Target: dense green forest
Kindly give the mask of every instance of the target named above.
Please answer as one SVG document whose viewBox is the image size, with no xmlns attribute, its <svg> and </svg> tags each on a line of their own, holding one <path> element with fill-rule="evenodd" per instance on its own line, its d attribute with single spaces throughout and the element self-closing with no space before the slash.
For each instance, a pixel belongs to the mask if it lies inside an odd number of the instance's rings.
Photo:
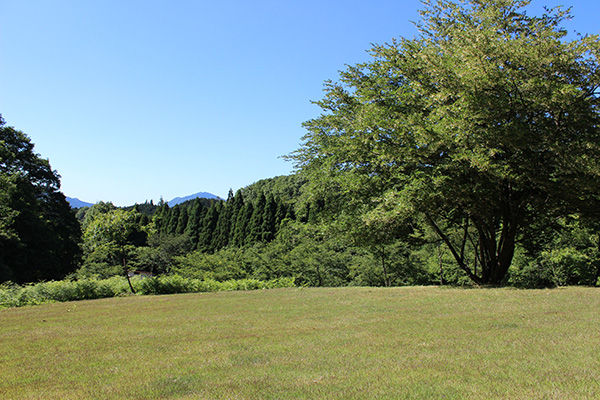
<svg viewBox="0 0 600 400">
<path fill-rule="evenodd" d="M 56 171 L 52 170 L 48 161 L 42 158 L 34 152 L 34 145 L 24 133 L 6 125 L 0 114 L 0 281 L 26 282 L 59 278 L 75 270 L 80 262 L 80 227 L 65 197 L 60 191 L 60 178 Z"/>
<path fill-rule="evenodd" d="M 71 211 L 81 225 L 81 254 L 73 254 L 80 264 L 71 263 L 71 270 L 57 269 L 54 273 L 32 279 L 3 276 L 18 282 L 46 279 L 107 277 L 124 274 L 129 270 L 146 271 L 156 274 L 176 274 L 191 278 L 226 280 L 251 278 L 265 280 L 287 277 L 294 277 L 297 284 L 315 286 L 368 285 L 372 286 L 446 284 L 458 285 L 471 284 L 470 278 L 456 265 L 451 254 L 431 229 L 421 222 L 415 221 L 398 232 L 398 238 L 379 243 L 351 231 L 344 231 L 331 218 L 323 201 L 309 203 L 301 194 L 307 181 L 299 174 L 262 180 L 229 195 L 227 200 L 194 199 L 169 208 L 165 202 L 140 204 L 125 208 L 119 208 L 107 202 Z M 584 226 L 576 215 L 558 221 L 535 253 L 521 248 L 503 284 L 531 287 L 577 284 L 594 285 L 597 280 L 599 255 L 596 231 Z"/>
<path fill-rule="evenodd" d="M 137 205 L 126 210 L 102 203 L 77 211 L 83 230 L 83 263 L 76 273 L 76 277 L 105 276 L 124 273 L 124 268 L 160 273 L 176 273 L 183 276 L 221 280 L 252 278 L 264 280 L 293 276 L 298 284 L 316 286 L 365 285 L 383 286 L 387 285 L 468 284 L 473 283 L 457 264 L 443 242 L 425 222 L 416 219 L 395 231 L 392 238 L 381 239 L 381 234 L 372 230 L 348 229 L 346 222 L 340 223 L 338 213 L 331 214 L 324 200 L 312 202 L 301 194 L 306 182 L 301 174 L 263 180 L 230 194 L 227 201 L 198 199 L 170 207 L 166 203 Z M 569 215 L 545 227 L 545 238 L 539 237 L 537 243 L 518 248 L 511 268 L 502 283 L 530 287 L 576 284 L 595 285 L 598 279 L 599 252 L 597 231 L 584 224 L 578 215 Z"/>
<path fill-rule="evenodd" d="M 569 42 L 560 23 L 570 15 L 558 8 L 536 18 L 521 11 L 526 2 L 514 0 L 498 2 L 427 2 L 416 39 L 399 39 L 371 50 L 374 60 L 342 70 L 338 82 L 327 82 L 321 115 L 305 123 L 307 133 L 300 148 L 288 156 L 297 166 L 296 174 L 266 179 L 230 193 L 227 200 L 196 199 L 171 207 L 162 201 L 119 208 L 107 202 L 71 212 L 61 192 L 58 174 L 34 151 L 30 138 L 1 121 L 0 174 L 0 281 L 27 282 L 60 278 L 108 277 L 134 270 L 220 280 L 250 278 L 266 280 L 293 276 L 297 284 L 317 286 L 364 285 L 490 284 L 529 287 L 597 284 L 600 276 L 600 69 L 598 63 L 600 44 L 597 36 L 582 36 Z"/>
</svg>

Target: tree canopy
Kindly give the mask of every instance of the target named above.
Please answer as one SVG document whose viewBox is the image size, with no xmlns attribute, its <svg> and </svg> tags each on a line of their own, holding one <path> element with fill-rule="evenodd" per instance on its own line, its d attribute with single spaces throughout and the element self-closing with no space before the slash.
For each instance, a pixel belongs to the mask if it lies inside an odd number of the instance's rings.
<svg viewBox="0 0 600 400">
<path fill-rule="evenodd" d="M 347 209 L 355 211 L 358 218 L 376 225 L 418 217 L 430 226 L 450 250 L 460 268 L 474 281 L 481 284 L 497 284 L 502 282 L 512 261 L 517 241 L 536 233 L 528 228 L 543 216 L 554 216 L 597 211 L 600 185 L 599 42 L 597 35 L 582 36 L 570 41 L 560 23 L 571 17 L 569 11 L 557 7 L 539 16 L 529 16 L 523 9 L 530 3 L 524 0 L 454 1 L 425 1 L 418 28 L 420 34 L 412 39 L 402 38 L 371 48 L 372 61 L 352 66 L 341 72 L 338 82 L 327 81 L 325 97 L 317 103 L 324 114 L 305 123 L 307 131 L 302 146 L 291 155 L 300 170 L 308 175 L 311 193 L 322 195 L 332 191 L 345 196 Z"/>
<path fill-rule="evenodd" d="M 34 145 L 26 134 L 6 125 L 0 115 L 0 281 L 11 280 L 17 282 L 28 282 L 40 280 L 61 278 L 76 269 L 80 258 L 79 244 L 81 233 L 79 224 L 65 197 L 60 191 L 60 176 L 50 166 L 49 162 L 34 152 Z"/>
</svg>

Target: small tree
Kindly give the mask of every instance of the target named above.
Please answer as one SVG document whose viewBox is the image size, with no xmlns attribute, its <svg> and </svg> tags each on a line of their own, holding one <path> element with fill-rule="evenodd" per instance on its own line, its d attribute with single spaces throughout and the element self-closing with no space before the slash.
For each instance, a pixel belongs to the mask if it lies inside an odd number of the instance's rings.
<svg viewBox="0 0 600 400">
<path fill-rule="evenodd" d="M 83 244 L 85 259 L 81 273 L 95 273 L 103 276 L 118 273 L 128 274 L 127 262 L 129 257 L 135 254 L 135 247 L 145 244 L 146 234 L 139 229 L 139 213 L 116 208 L 112 203 L 98 203 L 90 208 L 83 222 L 84 231 L 83 236 Z"/>
</svg>

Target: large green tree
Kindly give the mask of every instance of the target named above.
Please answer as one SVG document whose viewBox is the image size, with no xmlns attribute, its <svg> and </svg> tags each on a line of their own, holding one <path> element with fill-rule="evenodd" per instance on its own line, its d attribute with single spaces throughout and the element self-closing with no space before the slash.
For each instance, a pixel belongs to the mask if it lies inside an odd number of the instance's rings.
<svg viewBox="0 0 600 400">
<path fill-rule="evenodd" d="M 80 259 L 80 249 L 81 231 L 78 222 L 65 197 L 60 191 L 60 176 L 51 167 L 48 161 L 34 151 L 34 145 L 26 134 L 6 125 L 0 115 L 0 281 L 30 282 L 39 280 L 58 279 L 75 270 Z"/>
<path fill-rule="evenodd" d="M 598 64 L 600 45 L 597 35 L 581 36 L 571 41 L 561 23 L 571 15 L 560 8 L 548 10 L 541 16 L 530 16 L 523 9 L 530 3 L 524 0 L 448 1 L 425 1 L 418 35 L 412 39 L 401 38 L 372 48 L 373 61 L 347 67 L 337 82 L 327 82 L 325 96 L 318 104 L 325 111 L 322 115 L 305 123 L 308 132 L 301 147 L 292 156 L 301 170 L 309 175 L 312 193 L 336 192 L 345 197 L 347 208 L 361 211 L 358 217 L 385 225 L 385 221 L 421 215 L 450 250 L 460 268 L 474 281 L 481 284 L 497 284 L 502 282 L 511 263 L 517 243 L 525 235 L 536 234 L 528 229 L 541 215 L 556 215 L 597 210 L 600 181 L 600 157 L 599 102 L 600 72 Z"/>
</svg>

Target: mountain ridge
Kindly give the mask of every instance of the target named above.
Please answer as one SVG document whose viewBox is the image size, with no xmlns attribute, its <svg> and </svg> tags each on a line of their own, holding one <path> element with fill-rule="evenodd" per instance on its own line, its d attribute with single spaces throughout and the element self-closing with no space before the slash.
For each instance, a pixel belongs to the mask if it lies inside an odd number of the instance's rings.
<svg viewBox="0 0 600 400">
<path fill-rule="evenodd" d="M 166 202 L 170 207 L 184 202 L 190 200 L 197 198 L 218 199 L 223 199 L 218 196 L 208 192 L 198 192 L 193 194 L 181 197 L 176 197 Z M 75 197 L 66 196 L 66 200 L 70 203 L 71 208 L 77 208 L 90 207 L 94 205 L 94 203 L 87 202 L 79 199 Z"/>
<path fill-rule="evenodd" d="M 71 208 L 78 208 L 89 207 L 93 205 L 93 203 L 86 202 L 81 200 L 80 199 L 66 196 L 66 201 L 70 204 Z"/>
</svg>

